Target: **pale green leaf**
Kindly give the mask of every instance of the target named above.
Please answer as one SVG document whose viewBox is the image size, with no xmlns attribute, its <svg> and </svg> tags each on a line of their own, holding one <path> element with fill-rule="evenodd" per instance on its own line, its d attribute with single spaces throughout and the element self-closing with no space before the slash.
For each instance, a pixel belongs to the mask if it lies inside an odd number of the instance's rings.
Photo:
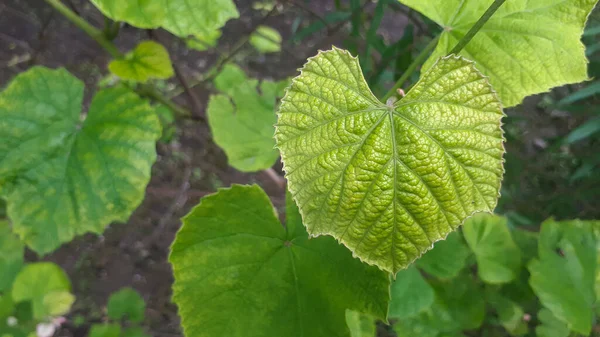
<svg viewBox="0 0 600 337">
<path fill-rule="evenodd" d="M 467 220 L 463 227 L 463 234 L 467 243 L 475 255 L 478 267 L 478 275 L 484 282 L 496 284 L 503 283 L 507 283 L 515 279 L 519 275 L 521 264 L 521 254 L 519 249 L 513 240 L 510 232 L 507 226 L 507 222 L 506 218 L 500 216 L 489 214 L 478 214 Z"/>
<path fill-rule="evenodd" d="M 387 274 L 352 257 L 349 251 L 329 237 L 310 239 L 299 219 L 294 205 L 288 205 L 288 217 L 287 230 L 281 225 L 267 195 L 257 186 L 235 186 L 204 198 L 183 221 L 184 225 L 177 235 L 170 257 L 174 272 L 173 300 L 178 306 L 186 337 L 220 336 L 239 337 L 303 336 L 320 337 L 350 336 L 345 317 L 346 309 L 355 310 L 385 321 L 389 298 L 389 279 Z"/>
<path fill-rule="evenodd" d="M 126 319 L 131 322 L 140 322 L 144 320 L 145 303 L 139 294 L 134 290 L 130 288 L 123 288 L 110 296 L 107 306 L 107 312 L 109 317 L 114 320 L 119 320 Z"/>
<path fill-rule="evenodd" d="M 459 54 L 475 61 L 477 66 L 490 80 L 505 107 L 517 106 L 526 96 L 546 91 L 554 87 L 587 80 L 587 60 L 583 43 L 580 41 L 587 18 L 598 0 L 512 0 L 504 3 Z M 420 12 L 444 28 L 437 47 L 423 67 L 427 69 L 433 65 L 439 57 L 448 54 L 481 16 L 494 0 L 399 0 L 404 4 Z"/>
<path fill-rule="evenodd" d="M 346 310 L 346 320 L 350 333 L 350 337 L 376 337 L 376 326 L 374 318 L 370 316 L 351 310 Z"/>
<path fill-rule="evenodd" d="M 24 259 L 23 257 L 24 251 L 24 246 L 20 240 L 11 231 L 10 225 L 5 220 L 0 220 L 0 294 L 9 291 L 15 277 L 22 267 Z"/>
<path fill-rule="evenodd" d="M 416 265 L 425 272 L 440 279 L 448 279 L 456 277 L 459 273 L 467 264 L 467 259 L 470 254 L 469 249 L 462 239 L 460 233 L 456 232 L 451 232 L 445 240 L 436 242 L 433 249 L 427 252 L 416 261 Z"/>
<path fill-rule="evenodd" d="M 271 27 L 265 26 L 259 26 L 256 31 L 251 34 L 249 42 L 254 47 L 261 53 L 266 53 L 279 52 L 281 49 L 281 42 L 282 38 L 279 32 Z"/>
<path fill-rule="evenodd" d="M 80 115 L 83 96 L 83 84 L 63 69 L 56 70 L 34 67 L 29 71 L 19 74 L 0 95 L 0 136 L 4 139 L 0 146 L 0 195 L 7 199 L 7 211 L 13 225 L 13 230 L 30 248 L 41 254 L 47 253 L 76 236 L 87 232 L 100 233 L 113 221 L 126 221 L 131 213 L 143 199 L 145 187 L 150 177 L 150 169 L 156 157 L 155 144 L 161 133 L 160 123 L 153 109 L 144 101 L 127 89 L 118 87 L 99 91 L 92 101 L 84 122 Z"/>
<path fill-rule="evenodd" d="M 291 193 L 298 204 L 309 233 L 314 236 L 325 234 L 333 236 L 348 247 L 363 261 L 394 273 L 404 268 L 459 226 L 473 212 L 494 210 L 503 173 L 502 157 L 504 150 L 500 121 L 503 115 L 500 104 L 487 81 L 468 60 L 454 56 L 441 59 L 400 101 L 390 105 L 383 104 L 374 97 L 362 75 L 358 60 L 345 51 L 335 48 L 310 59 L 287 91 L 280 108 L 276 135 Z"/>
<path fill-rule="evenodd" d="M 180 37 L 185 37 L 196 34 L 208 34 L 213 31 L 219 29 L 230 19 L 240 17 L 233 0 L 138 0 L 134 1 L 112 0 L 91 0 L 94 5 L 99 8 L 102 13 L 113 20 L 126 22 L 138 28 L 156 28 L 161 27 Z"/>
<path fill-rule="evenodd" d="M 219 30 L 215 30 L 204 34 L 195 34 L 193 37 L 186 39 L 186 43 L 187 47 L 200 51 L 204 51 L 216 46 L 218 40 L 221 36 L 222 32 Z"/>
<path fill-rule="evenodd" d="M 53 291 L 46 294 L 43 298 L 43 307 L 47 308 L 47 312 L 49 316 L 60 316 L 65 314 L 70 311 L 71 307 L 75 300 L 75 296 L 67 291 Z"/>
<path fill-rule="evenodd" d="M 90 330 L 89 337 L 120 337 L 121 332 L 121 328 L 120 325 L 116 324 L 93 324 Z"/>
<path fill-rule="evenodd" d="M 278 96 L 282 96 L 282 89 L 288 81 L 277 82 L 263 81 L 259 84 L 257 80 L 248 78 L 241 68 L 234 65 L 227 65 L 215 79 L 215 86 L 223 94 L 211 95 L 207 110 L 209 124 L 216 144 L 223 148 L 232 167 L 244 172 L 253 172 L 270 168 L 275 162 L 279 156 L 273 136 L 276 119 L 275 109 Z"/>
<path fill-rule="evenodd" d="M 535 329 L 537 337 L 567 337 L 570 335 L 570 331 L 567 325 L 563 322 L 555 317 L 550 310 L 543 308 L 539 311 L 537 317 L 540 323 Z"/>
<path fill-rule="evenodd" d="M 434 303 L 434 292 L 430 285 L 424 279 L 416 267 L 411 266 L 405 270 L 402 270 L 397 273 L 396 278 L 393 282 L 391 288 L 391 299 L 388 316 L 391 318 L 405 319 L 414 316 L 427 309 Z"/>
<path fill-rule="evenodd" d="M 71 290 L 71 284 L 66 274 L 58 265 L 47 262 L 40 262 L 26 265 L 19 273 L 16 278 L 12 290 L 12 299 L 17 303 L 27 301 L 31 301 L 33 312 L 33 317 L 37 319 L 44 319 L 52 315 L 57 312 L 63 312 L 68 311 L 73 301 L 71 300 L 67 308 L 64 294 L 57 297 L 57 293 L 64 292 L 69 293 Z M 53 302 L 49 299 L 56 299 L 60 301 Z"/>
<path fill-rule="evenodd" d="M 539 241 L 539 258 L 531 261 L 528 267 L 531 275 L 529 283 L 538 297 L 542 305 L 550 310 L 554 316 L 567 323 L 570 329 L 587 336 L 591 331 L 594 312 L 595 294 L 595 282 L 597 263 L 596 242 L 591 228 L 593 223 L 578 220 L 561 222 L 549 220 L 542 224 Z"/>
<path fill-rule="evenodd" d="M 152 78 L 163 79 L 170 78 L 174 74 L 170 58 L 167 51 L 161 44 L 151 41 L 144 41 L 136 46 L 134 50 L 130 52 L 122 59 L 113 60 L 109 65 L 109 70 L 115 75 L 123 79 L 141 82 L 145 82 Z"/>
</svg>

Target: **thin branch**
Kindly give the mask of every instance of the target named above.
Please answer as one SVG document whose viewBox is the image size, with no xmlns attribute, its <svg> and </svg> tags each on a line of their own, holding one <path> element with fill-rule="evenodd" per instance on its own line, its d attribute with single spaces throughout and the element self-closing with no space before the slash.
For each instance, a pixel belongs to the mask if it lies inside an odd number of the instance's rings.
<svg viewBox="0 0 600 337">
<path fill-rule="evenodd" d="M 484 25 L 493 15 L 498 9 L 506 0 L 495 0 L 486 11 L 480 18 L 471 28 L 467 33 L 447 55 L 454 54 L 458 54 L 470 41 Z"/>
</svg>

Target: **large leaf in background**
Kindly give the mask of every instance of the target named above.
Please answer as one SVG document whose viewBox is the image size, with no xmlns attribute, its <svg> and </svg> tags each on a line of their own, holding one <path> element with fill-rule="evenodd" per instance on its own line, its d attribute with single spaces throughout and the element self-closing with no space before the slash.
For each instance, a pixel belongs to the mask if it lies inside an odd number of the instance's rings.
<svg viewBox="0 0 600 337">
<path fill-rule="evenodd" d="M 434 292 L 431 286 L 425 280 L 416 267 L 411 266 L 405 270 L 402 270 L 397 273 L 396 278 L 393 282 L 391 288 L 391 300 L 388 313 L 389 318 L 400 319 L 408 318 L 414 316 L 427 309 L 434 303 Z"/>
<path fill-rule="evenodd" d="M 540 323 L 535 329 L 536 335 L 538 337 L 567 337 L 570 335 L 570 331 L 567 325 L 563 322 L 555 317 L 549 309 L 543 308 L 539 312 L 537 316 Z"/>
<path fill-rule="evenodd" d="M 596 241 L 592 230 L 592 221 L 587 222 L 578 220 L 561 222 L 549 220 L 542 224 L 539 241 L 539 258 L 531 261 L 528 267 L 531 275 L 530 284 L 543 306 L 547 308 L 559 319 L 567 323 L 570 329 L 587 336 L 591 331 L 594 312 L 595 298 L 595 293 L 594 289 L 597 265 Z"/>
<path fill-rule="evenodd" d="M 90 0 L 106 16 L 116 21 L 123 21 L 139 28 L 156 28 L 161 27 L 180 37 L 185 37 L 196 34 L 207 34 L 222 27 L 229 19 L 237 18 L 239 14 L 233 1 L 229 0 L 142 0 L 134 1 L 112 0 Z"/>
<path fill-rule="evenodd" d="M 259 84 L 257 80 L 248 78 L 240 68 L 234 65 L 227 65 L 215 79 L 215 87 L 224 94 L 212 95 L 207 108 L 208 119 L 215 142 L 225 151 L 230 165 L 241 171 L 252 172 L 270 168 L 276 161 L 279 156 L 278 151 L 274 148 L 275 144 L 273 137 L 274 125 L 276 121 L 275 109 L 277 98 L 283 96 L 283 89 L 288 85 L 288 81 L 275 82 L 269 81 L 263 81 Z"/>
<path fill-rule="evenodd" d="M 27 301 L 31 301 L 33 312 L 33 317 L 38 320 L 45 319 L 52 316 L 56 316 L 64 314 L 68 312 L 74 300 L 74 296 L 70 293 L 71 289 L 70 281 L 64 271 L 57 264 L 46 262 L 27 264 L 16 277 L 12 290 L 12 297 L 15 303 Z"/>
<path fill-rule="evenodd" d="M 348 247 L 363 261 L 394 273 L 404 268 L 459 226 L 470 215 L 478 211 L 492 212 L 496 204 L 503 172 L 502 157 L 504 152 L 500 121 L 503 115 L 500 104 L 487 81 L 467 59 L 452 57 L 442 58 L 400 101 L 389 105 L 382 104 L 373 95 L 364 79 L 357 59 L 345 51 L 335 48 L 309 59 L 286 93 L 280 108 L 276 135 L 291 193 L 297 202 L 309 233 L 314 236 L 325 234 L 333 236 Z"/>
<path fill-rule="evenodd" d="M 521 264 L 521 254 L 519 249 L 513 240 L 510 232 L 507 226 L 507 222 L 506 218 L 490 214 L 478 214 L 465 221 L 463 228 L 463 234 L 467 243 L 475 255 L 477 261 L 479 277 L 486 283 L 507 283 L 515 279 L 519 275 Z"/>
<path fill-rule="evenodd" d="M 149 79 L 153 78 L 164 79 L 170 78 L 174 73 L 169 55 L 166 49 L 160 44 L 153 41 L 144 41 L 136 46 L 134 50 L 130 52 L 122 59 L 113 60 L 109 65 L 109 71 L 123 79 L 141 82 L 145 82 Z"/>
<path fill-rule="evenodd" d="M 376 337 L 376 324 L 374 318 L 368 315 L 363 314 L 352 310 L 346 310 L 346 322 L 350 331 L 350 337 Z"/>
<path fill-rule="evenodd" d="M 87 232 L 100 233 L 113 221 L 125 221 L 143 199 L 145 187 L 149 180 L 151 166 L 156 159 L 155 142 L 161 135 L 160 123 L 153 110 L 147 103 L 125 88 L 112 88 L 99 91 L 92 101 L 85 121 L 81 122 L 81 106 L 83 98 L 83 83 L 63 69 L 56 70 L 34 67 L 29 71 L 19 74 L 0 95 L 0 136 L 3 140 L 0 144 L 0 195 L 7 200 L 7 212 L 13 224 L 13 230 L 32 250 L 44 255 L 76 236 Z"/>
<path fill-rule="evenodd" d="M 175 276 L 173 301 L 178 305 L 186 337 L 228 336 L 232 337 L 303 336 L 319 337 L 350 336 L 346 321 L 346 308 L 386 320 L 389 297 L 389 279 L 387 274 L 352 257 L 352 253 L 329 237 L 310 239 L 303 226 L 293 201 L 288 200 L 286 229 L 282 226 L 268 197 L 259 186 L 234 186 L 202 199 L 201 203 L 183 220 L 184 225 L 177 235 L 170 258 Z"/>
<path fill-rule="evenodd" d="M 516 106 L 527 96 L 546 91 L 551 88 L 565 84 L 580 82 L 587 79 L 587 61 L 584 44 L 580 41 L 587 18 L 598 0 L 514 0 L 505 2 L 468 44 L 463 49 L 460 54 L 476 62 L 478 69 L 488 76 L 505 107 Z M 437 47 L 423 67 L 427 69 L 433 65 L 439 57 L 448 54 L 495 0 L 400 0 L 400 2 L 420 12 L 444 28 Z"/>
<path fill-rule="evenodd" d="M 459 273 L 466 265 L 468 256 L 470 255 L 469 249 L 462 239 L 460 233 L 456 232 L 452 232 L 447 236 L 445 240 L 436 242 L 433 249 L 427 252 L 416 261 L 416 265 L 425 272 L 440 279 L 448 279 L 456 277 Z"/>
<path fill-rule="evenodd" d="M 112 320 L 119 321 L 119 320 L 126 319 L 131 322 L 140 322 L 144 320 L 145 303 L 139 293 L 130 288 L 124 288 L 112 294 L 111 293 L 107 306 L 107 314 Z"/>
<path fill-rule="evenodd" d="M 24 259 L 23 255 L 24 253 L 24 246 L 20 240 L 12 233 L 9 225 L 5 220 L 0 220 L 0 294 L 6 292 L 10 289 L 14 279 L 22 267 Z"/>
</svg>

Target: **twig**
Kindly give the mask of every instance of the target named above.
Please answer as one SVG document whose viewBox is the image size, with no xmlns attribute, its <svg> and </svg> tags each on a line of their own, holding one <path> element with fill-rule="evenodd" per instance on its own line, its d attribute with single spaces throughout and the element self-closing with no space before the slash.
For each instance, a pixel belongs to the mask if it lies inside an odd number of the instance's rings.
<svg viewBox="0 0 600 337">
<path fill-rule="evenodd" d="M 305 11 L 317 19 L 317 20 L 322 22 L 325 26 L 328 32 L 331 28 L 329 24 L 323 17 L 301 2 L 298 2 L 294 0 L 288 0 L 284 2 L 286 2 L 290 3 L 290 4 L 299 8 Z"/>
<path fill-rule="evenodd" d="M 201 121 L 206 122 L 205 118 L 200 115 L 202 105 L 199 98 L 189 85 L 187 81 L 183 75 L 179 66 L 179 65 L 174 62 L 172 64 L 176 76 L 182 85 L 187 95 L 188 102 L 192 108 L 192 114 L 193 118 Z"/>
<path fill-rule="evenodd" d="M 495 0 L 486 11 L 480 18 L 471 28 L 467 33 L 447 55 L 453 54 L 457 54 L 464 48 L 483 26 L 493 15 L 497 10 L 506 0 Z"/>
<path fill-rule="evenodd" d="M 269 169 L 263 171 L 277 186 L 283 189 L 285 189 L 286 185 L 286 180 L 276 172 L 273 168 L 269 168 Z"/>
</svg>

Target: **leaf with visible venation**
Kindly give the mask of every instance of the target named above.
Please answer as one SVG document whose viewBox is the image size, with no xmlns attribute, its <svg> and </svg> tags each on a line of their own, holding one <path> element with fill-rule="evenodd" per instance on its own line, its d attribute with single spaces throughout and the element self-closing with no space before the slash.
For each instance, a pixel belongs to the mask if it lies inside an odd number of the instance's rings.
<svg viewBox="0 0 600 337">
<path fill-rule="evenodd" d="M 14 279 L 23 266 L 24 256 L 23 258 L 24 250 L 24 246 L 20 240 L 11 231 L 10 225 L 5 220 L 0 220 L 0 293 L 9 292 Z"/>
<path fill-rule="evenodd" d="M 235 185 L 205 198 L 183 220 L 184 225 L 177 235 L 169 260 L 173 266 L 175 278 L 173 298 L 178 307 L 186 337 L 202 337 L 227 336 L 231 337 L 304 336 L 319 337 L 350 336 L 345 317 L 346 308 L 386 320 L 389 297 L 389 278 L 387 274 L 354 258 L 347 249 L 328 237 L 310 239 L 299 219 L 296 207 L 290 198 L 287 209 L 287 227 L 282 226 L 268 197 L 260 187 Z"/>
<path fill-rule="evenodd" d="M 222 94 L 212 95 L 208 104 L 207 113 L 210 127 L 216 144 L 223 148 L 227 156 L 230 165 L 243 172 L 252 172 L 270 168 L 275 162 L 279 156 L 278 151 L 274 148 L 273 127 L 276 121 L 275 109 L 278 97 L 283 96 L 283 90 L 289 81 L 274 82 L 270 81 L 263 81 L 259 84 L 257 80 L 248 78 L 244 72 L 238 67 L 233 65 L 227 65 L 215 79 L 215 86 Z"/>
<path fill-rule="evenodd" d="M 519 275 L 521 264 L 521 254 L 519 249 L 513 240 L 510 232 L 507 226 L 507 222 L 506 218 L 490 214 L 478 214 L 467 220 L 463 227 L 463 234 L 467 243 L 475 255 L 477 261 L 479 277 L 486 283 L 507 283 L 515 279 Z"/>
<path fill-rule="evenodd" d="M 64 314 L 69 310 L 74 298 L 70 293 L 71 289 L 71 284 L 66 274 L 58 265 L 47 262 L 40 262 L 27 265 L 20 271 L 15 280 L 12 290 L 12 299 L 17 303 L 27 301 L 31 301 L 33 312 L 33 317 L 38 320 L 45 319 L 51 316 Z"/>
<path fill-rule="evenodd" d="M 598 267 L 595 237 L 591 229 L 593 221 L 581 221 L 577 220 L 560 222 L 549 220 L 542 224 L 538 245 L 539 255 L 538 259 L 531 261 L 528 267 L 531 275 L 529 282 L 540 301 L 542 305 L 550 310 L 554 316 L 567 323 L 571 330 L 587 335 L 591 332 L 594 312 L 595 298 L 595 283 L 596 271 Z"/>
<path fill-rule="evenodd" d="M 180 37 L 185 37 L 196 34 L 208 34 L 213 31 L 219 29 L 230 19 L 240 17 L 233 0 L 166 0 L 162 1 L 150 0 L 125 1 L 120 0 L 90 0 L 105 15 L 113 20 L 126 22 L 138 28 L 156 28 L 161 27 Z"/>
<path fill-rule="evenodd" d="M 504 150 L 500 121 L 503 115 L 500 104 L 487 81 L 469 60 L 453 56 L 440 59 L 400 101 L 387 105 L 378 101 L 371 92 L 364 79 L 357 59 L 345 51 L 335 48 L 310 59 L 287 91 L 280 108 L 276 135 L 291 193 L 298 204 L 308 231 L 312 236 L 331 235 L 346 245 L 363 261 L 394 273 L 404 268 L 459 226 L 471 214 L 482 211 L 491 212 L 496 204 L 503 172 L 502 157 Z"/>
<path fill-rule="evenodd" d="M 376 326 L 374 318 L 370 316 L 351 310 L 346 310 L 346 320 L 350 333 L 350 337 L 376 337 Z"/>
<path fill-rule="evenodd" d="M 38 253 L 46 254 L 76 236 L 87 232 L 100 233 L 113 221 L 125 221 L 143 199 L 145 187 L 149 180 L 151 167 L 156 158 L 155 143 L 161 133 L 160 123 L 153 109 L 143 100 L 126 88 L 112 88 L 99 91 L 93 99 L 84 122 L 80 114 L 83 97 L 83 83 L 63 69 L 55 70 L 36 67 L 17 76 L 0 95 L 0 137 L 4 138 L 0 146 L 0 195 L 7 200 L 7 212 L 13 224 L 13 230 L 31 248 Z"/>
<path fill-rule="evenodd" d="M 434 292 L 431 286 L 425 280 L 416 267 L 410 265 L 410 267 L 397 273 L 396 278 L 393 282 L 391 288 L 391 299 L 388 316 L 391 318 L 404 319 L 414 316 L 427 309 L 434 303 Z"/>
<path fill-rule="evenodd" d="M 134 50 L 130 52 L 122 59 L 113 60 L 109 65 L 109 70 L 114 74 L 125 80 L 131 80 L 139 82 L 145 82 L 152 78 L 163 79 L 170 78 L 174 73 L 169 55 L 166 49 L 160 44 L 153 41 L 144 41 L 136 46 Z"/>
<path fill-rule="evenodd" d="M 459 273 L 466 265 L 470 253 L 469 249 L 458 232 L 453 232 L 449 234 L 445 240 L 436 242 L 433 249 L 427 252 L 416 261 L 416 265 L 425 272 L 441 279 L 450 279 L 456 277 Z"/>
<path fill-rule="evenodd" d="M 281 42 L 282 38 L 279 32 L 271 27 L 265 26 L 259 26 L 256 31 L 251 34 L 249 42 L 253 46 L 260 52 L 265 53 L 279 52 L 281 49 Z"/>
<path fill-rule="evenodd" d="M 506 107 L 516 106 L 527 96 L 546 91 L 554 87 L 587 80 L 587 61 L 584 45 L 580 40 L 588 16 L 598 0 L 513 0 L 505 2 L 463 49 L 460 54 L 476 62 L 478 68 L 487 76 Z M 400 0 L 400 2 L 420 12 L 444 28 L 437 47 L 423 67 L 427 69 L 433 65 L 439 57 L 449 53 L 495 0 Z"/>
<path fill-rule="evenodd" d="M 145 303 L 138 292 L 130 288 L 124 288 L 114 293 L 110 297 L 107 306 L 107 313 L 110 318 L 114 320 L 119 320 L 126 319 L 131 322 L 140 322 L 144 320 Z"/>
</svg>

